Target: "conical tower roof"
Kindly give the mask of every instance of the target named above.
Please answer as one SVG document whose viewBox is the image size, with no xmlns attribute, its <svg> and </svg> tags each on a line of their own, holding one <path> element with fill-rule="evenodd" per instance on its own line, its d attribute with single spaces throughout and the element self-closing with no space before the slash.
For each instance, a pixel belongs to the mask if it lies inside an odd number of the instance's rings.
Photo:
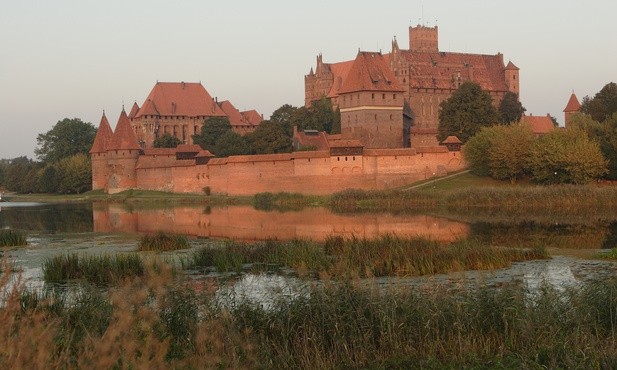
<svg viewBox="0 0 617 370">
<path fill-rule="evenodd" d="M 513 62 L 512 64 L 512 61 L 509 61 L 509 62 L 505 68 L 507 70 L 519 70 L 521 69 L 516 66 Z"/>
<path fill-rule="evenodd" d="M 581 106 L 575 94 L 573 92 L 564 110 L 564 112 L 577 112 L 580 110 Z"/>
<path fill-rule="evenodd" d="M 139 107 L 135 101 L 128 116 L 130 119 L 135 118 L 140 108 Z"/>
<path fill-rule="evenodd" d="M 141 149 L 127 115 L 124 108 L 121 113 L 113 135 L 109 145 L 108 150 L 131 150 L 135 149 L 137 150 Z"/>
<path fill-rule="evenodd" d="M 103 113 L 94 141 L 93 145 L 90 151 L 90 154 L 99 153 L 103 153 L 107 151 L 110 142 L 113 135 L 113 132 L 107 119 L 104 112 Z"/>
<path fill-rule="evenodd" d="M 340 94 L 353 92 L 368 91 L 391 92 L 400 92 L 404 91 L 397 80 L 384 58 L 380 53 L 370 52 L 359 52 L 348 73 L 346 78 L 339 91 Z"/>
</svg>

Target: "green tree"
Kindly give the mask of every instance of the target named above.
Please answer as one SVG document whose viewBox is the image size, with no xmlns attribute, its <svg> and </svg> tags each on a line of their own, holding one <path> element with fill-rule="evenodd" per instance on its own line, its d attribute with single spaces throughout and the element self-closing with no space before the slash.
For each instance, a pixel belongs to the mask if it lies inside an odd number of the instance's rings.
<svg viewBox="0 0 617 370">
<path fill-rule="evenodd" d="M 293 134 L 293 125 L 297 124 L 294 120 L 297 113 L 298 108 L 293 106 L 289 104 L 284 104 L 284 105 L 275 110 L 270 117 L 270 121 L 280 124 L 284 127 L 287 134 L 290 138 Z"/>
<path fill-rule="evenodd" d="M 587 133 L 588 137 L 599 144 L 603 155 L 608 161 L 606 178 L 612 180 L 617 180 L 617 112 L 608 118 L 602 123 L 594 120 L 590 115 L 580 113 L 571 116 L 570 126 L 581 130 Z"/>
<path fill-rule="evenodd" d="M 58 178 L 59 176 L 58 192 L 65 194 L 76 194 L 91 190 L 92 178 L 91 162 L 89 156 L 84 154 L 78 154 L 71 157 L 65 158 L 58 163 Z"/>
<path fill-rule="evenodd" d="M 154 140 L 153 147 L 158 148 L 175 148 L 179 145 L 182 144 L 182 141 L 174 136 L 173 136 L 168 133 L 167 133 L 162 136 Z"/>
<path fill-rule="evenodd" d="M 606 172 L 606 161 L 597 143 L 590 140 L 583 130 L 570 128 L 561 130 L 555 130 L 537 139 L 532 146 L 529 156 L 529 166 L 533 181 L 544 184 L 559 184 L 563 183 L 584 184 L 599 178 Z"/>
<path fill-rule="evenodd" d="M 250 142 L 255 154 L 262 154 L 283 153 L 292 151 L 292 143 L 282 124 L 265 120 L 261 123 L 254 132 L 247 135 L 247 140 Z"/>
<path fill-rule="evenodd" d="M 216 141 L 226 133 L 232 130 L 228 117 L 211 117 L 205 121 L 200 134 L 194 135 L 192 137 L 194 143 L 200 145 L 203 149 L 208 150 L 214 154 L 217 154 Z"/>
<path fill-rule="evenodd" d="M 451 135 L 457 136 L 461 141 L 465 142 L 483 127 L 491 126 L 498 122 L 498 115 L 496 110 L 492 104 L 492 99 L 489 94 L 481 89 L 479 85 L 471 82 L 465 82 L 454 92 L 450 98 L 442 102 L 440 106 L 438 133 L 438 140 L 441 141 Z"/>
<path fill-rule="evenodd" d="M 482 176 L 490 176 L 496 179 L 507 180 L 513 183 L 526 173 L 528 156 L 531 147 L 534 141 L 534 135 L 530 125 L 515 124 L 506 126 L 502 125 L 482 128 L 478 133 L 471 138 L 463 148 L 463 153 L 472 173 Z"/>
<path fill-rule="evenodd" d="M 217 149 L 217 157 L 227 157 L 233 155 L 246 155 L 252 153 L 252 149 L 248 141 L 245 137 L 237 133 L 232 131 L 228 131 L 221 136 L 217 141 L 215 145 Z"/>
<path fill-rule="evenodd" d="M 508 180 L 513 184 L 524 175 L 527 169 L 528 154 L 535 139 L 531 125 L 515 124 L 507 126 L 495 126 L 487 129 L 497 132 L 491 139 L 491 147 L 489 153 L 489 164 L 491 177 L 501 180 Z"/>
<path fill-rule="evenodd" d="M 603 87 L 593 98 L 589 98 L 588 96 L 584 97 L 581 106 L 581 112 L 588 114 L 595 120 L 599 122 L 603 122 L 617 112 L 617 84 L 613 82 L 610 82 Z"/>
<path fill-rule="evenodd" d="M 30 193 L 37 192 L 38 178 L 38 172 L 41 167 L 41 164 L 33 161 L 24 156 L 12 159 L 6 168 L 4 184 L 7 189 L 13 191 L 20 193 Z"/>
<path fill-rule="evenodd" d="M 526 110 L 522 105 L 519 99 L 517 94 L 512 92 L 507 92 L 504 96 L 499 106 L 498 111 L 501 123 L 508 124 L 519 122 L 522 116 Z"/>
<path fill-rule="evenodd" d="M 57 168 L 57 164 L 48 164 L 43 168 L 39 170 L 38 174 L 38 178 L 37 191 L 44 193 L 54 193 L 58 192 L 59 186 L 59 176 Z"/>
<path fill-rule="evenodd" d="M 88 154 L 92 146 L 97 130 L 91 123 L 84 122 L 77 118 L 71 119 L 66 118 L 57 122 L 52 129 L 45 133 L 37 135 L 37 142 L 38 146 L 35 150 L 38 159 L 46 163 L 52 163 L 77 154 Z"/>
</svg>

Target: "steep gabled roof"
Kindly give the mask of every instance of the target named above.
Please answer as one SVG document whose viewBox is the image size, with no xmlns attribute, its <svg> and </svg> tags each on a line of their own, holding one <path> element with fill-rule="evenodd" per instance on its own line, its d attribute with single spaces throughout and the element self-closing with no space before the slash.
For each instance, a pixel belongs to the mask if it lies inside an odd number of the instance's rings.
<svg viewBox="0 0 617 370">
<path fill-rule="evenodd" d="M 580 110 L 581 106 L 575 94 L 573 92 L 567 104 L 567 105 L 563 111 L 566 112 L 577 112 Z"/>
<path fill-rule="evenodd" d="M 295 133 L 293 139 L 297 142 L 300 147 L 313 147 L 317 150 L 329 150 L 329 145 L 326 133 L 322 131 L 308 130 L 300 131 Z"/>
<path fill-rule="evenodd" d="M 230 102 L 230 101 L 226 100 L 219 103 L 218 104 L 222 111 L 226 114 L 229 119 L 229 121 L 232 126 L 237 125 L 244 125 L 248 124 L 248 123 L 237 108 Z"/>
<path fill-rule="evenodd" d="M 247 122 L 252 125 L 258 125 L 260 124 L 262 120 L 262 116 L 255 110 L 248 110 L 250 111 L 245 111 L 241 112 L 242 115 L 246 121 Z"/>
<path fill-rule="evenodd" d="M 135 101 L 128 116 L 129 119 L 135 118 L 139 110 L 139 107 Z"/>
<path fill-rule="evenodd" d="M 547 116 L 522 116 L 521 121 L 523 123 L 530 124 L 532 128 L 533 133 L 536 135 L 542 135 L 547 133 L 555 129 L 555 127 L 551 118 L 548 114 Z"/>
<path fill-rule="evenodd" d="M 327 96 L 330 98 L 338 96 L 341 88 L 355 60 L 350 61 L 341 62 L 337 63 L 327 64 L 327 66 L 331 72 L 333 77 L 333 83 L 331 88 Z"/>
<path fill-rule="evenodd" d="M 225 114 L 208 93 L 201 83 L 171 82 L 157 82 L 139 111 L 135 117 L 140 117 L 146 115 L 169 116 L 205 117 L 218 116 L 225 116 Z"/>
<path fill-rule="evenodd" d="M 102 153 L 106 152 L 112 137 L 113 136 L 113 132 L 107 119 L 104 112 L 103 113 L 91 150 L 90 149 L 90 154 L 97 153 Z"/>
<path fill-rule="evenodd" d="M 381 53 L 369 52 L 359 52 L 350 69 L 346 79 L 344 80 L 339 92 L 341 94 L 353 92 L 368 91 L 391 92 L 402 92 L 403 90 L 394 75 Z"/>
<path fill-rule="evenodd" d="M 517 67 L 517 66 L 512 63 L 512 61 L 509 61 L 505 68 L 507 70 L 519 70 L 521 69 Z"/>
<path fill-rule="evenodd" d="M 443 144 L 462 144 L 462 141 L 456 136 L 451 136 L 453 135 L 449 136 L 444 140 L 440 143 Z"/>
<path fill-rule="evenodd" d="M 109 145 L 107 149 L 110 150 L 137 150 L 141 149 L 139 145 L 137 140 L 136 135 L 131 125 L 125 110 L 122 110 L 117 124 Z"/>
</svg>

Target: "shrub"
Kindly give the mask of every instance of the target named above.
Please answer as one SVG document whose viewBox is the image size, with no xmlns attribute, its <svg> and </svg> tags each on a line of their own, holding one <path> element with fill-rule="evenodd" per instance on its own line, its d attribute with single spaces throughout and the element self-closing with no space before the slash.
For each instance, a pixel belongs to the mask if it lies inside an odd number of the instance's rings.
<svg viewBox="0 0 617 370">
<path fill-rule="evenodd" d="M 159 231 L 156 235 L 144 235 L 141 239 L 138 249 L 140 251 L 170 251 L 182 249 L 186 249 L 190 247 L 188 239 L 186 236 L 182 235 L 167 234 Z"/>
</svg>

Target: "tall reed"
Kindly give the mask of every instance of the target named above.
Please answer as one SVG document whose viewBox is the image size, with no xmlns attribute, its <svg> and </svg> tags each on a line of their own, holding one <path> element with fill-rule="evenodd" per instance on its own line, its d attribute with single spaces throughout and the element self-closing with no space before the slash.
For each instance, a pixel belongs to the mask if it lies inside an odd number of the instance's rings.
<svg viewBox="0 0 617 370">
<path fill-rule="evenodd" d="M 23 246 L 27 245 L 27 241 L 26 236 L 24 232 L 18 230 L 6 229 L 0 229 L 0 247 L 11 246 Z"/>
<path fill-rule="evenodd" d="M 159 252 L 166 251 L 172 251 L 182 249 L 186 249 L 190 247 L 190 245 L 187 237 L 183 235 L 169 234 L 163 232 L 159 232 L 153 235 L 147 234 L 142 237 L 138 249 L 140 251 L 155 251 Z"/>
<path fill-rule="evenodd" d="M 144 263 L 138 255 L 134 254 L 100 255 L 86 255 L 82 256 L 72 253 L 47 258 L 43 263 L 42 269 L 44 281 L 48 283 L 62 283 L 72 280 L 82 280 L 99 285 L 115 284 L 129 277 L 144 275 Z"/>
</svg>

